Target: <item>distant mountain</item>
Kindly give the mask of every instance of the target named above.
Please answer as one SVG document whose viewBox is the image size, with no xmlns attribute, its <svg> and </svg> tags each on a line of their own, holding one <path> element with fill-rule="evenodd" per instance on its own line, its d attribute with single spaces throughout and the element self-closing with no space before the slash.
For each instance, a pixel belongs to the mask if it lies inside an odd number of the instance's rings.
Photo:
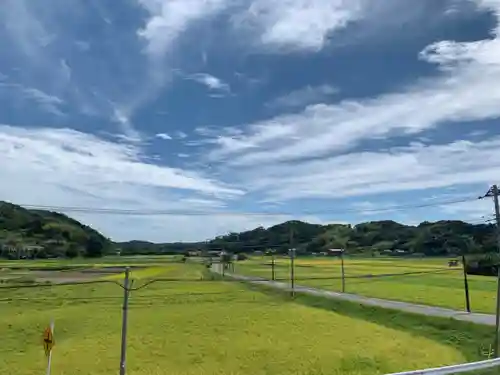
<svg viewBox="0 0 500 375">
<path fill-rule="evenodd" d="M 278 253 L 286 253 L 291 246 L 295 247 L 298 254 L 306 254 L 326 252 L 330 249 L 343 248 L 349 253 L 363 253 L 374 254 L 441 256 L 468 254 L 480 254 L 497 252 L 495 226 L 490 224 L 475 225 L 459 221 L 424 222 L 417 226 L 410 226 L 391 221 L 376 221 L 362 223 L 354 226 L 339 224 L 320 225 L 296 221 L 289 221 L 267 228 L 259 227 L 252 230 L 220 236 L 205 242 L 181 243 L 154 243 L 143 241 L 134 241 L 114 243 L 97 231 L 63 214 L 41 210 L 29 210 L 17 205 L 0 201 L 0 257 L 28 257 L 79 256 L 96 257 L 119 251 L 124 255 L 139 254 L 161 254 L 184 253 L 195 251 L 225 250 L 237 253 L 246 253 L 272 250 Z"/>
<path fill-rule="evenodd" d="M 119 249 L 122 255 L 145 255 L 168 254 L 179 254 L 198 249 L 204 246 L 204 242 L 199 242 L 188 243 L 184 242 L 168 243 L 155 243 L 144 241 L 132 240 L 134 241 L 121 242 L 117 242 L 116 245 Z"/>
<path fill-rule="evenodd" d="M 7 258 L 29 258 L 34 257 L 43 258 L 61 256 L 74 257 L 79 256 L 98 257 L 115 250 L 114 244 L 107 238 L 97 231 L 63 214 L 42 210 L 29 210 L 17 205 L 0 201 L 0 256 Z"/>
<path fill-rule="evenodd" d="M 399 255 L 444 256 L 450 255 L 491 253 L 497 251 L 496 245 L 495 226 L 490 224 L 475 225 L 459 221 L 424 222 L 417 226 L 410 226 L 391 221 L 376 221 L 362 223 L 354 226 L 339 224 L 320 225 L 296 221 L 289 221 L 267 228 L 260 227 L 252 230 L 217 237 L 208 242 L 188 243 L 170 243 L 158 244 L 134 241 L 118 244 L 125 254 L 142 253 L 146 254 L 177 253 L 199 250 L 207 251 L 223 249 L 235 253 L 273 250 L 278 253 L 286 253 L 291 246 L 297 249 L 298 254 L 306 254 L 326 252 L 330 249 L 344 248 L 350 254 L 361 253 Z"/>
</svg>

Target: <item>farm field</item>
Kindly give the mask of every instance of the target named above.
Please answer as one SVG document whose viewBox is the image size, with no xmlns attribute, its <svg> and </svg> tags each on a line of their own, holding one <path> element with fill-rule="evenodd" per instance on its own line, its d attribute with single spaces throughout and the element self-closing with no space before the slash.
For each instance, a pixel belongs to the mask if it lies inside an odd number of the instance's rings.
<svg viewBox="0 0 500 375">
<path fill-rule="evenodd" d="M 175 273 L 167 277 L 176 277 L 175 272 L 178 256 L 144 256 L 142 257 L 107 257 L 98 259 L 97 261 L 88 259 L 58 260 L 6 260 L 0 261 L 0 284 L 5 283 L 61 283 L 90 281 L 98 277 L 109 280 L 115 280 L 123 278 L 122 273 L 127 266 L 134 270 L 134 278 L 146 278 L 164 275 L 169 272 Z"/>
<path fill-rule="evenodd" d="M 324 306 L 320 308 L 300 300 L 290 301 L 282 295 L 254 289 L 236 282 L 200 280 L 204 272 L 202 265 L 176 264 L 154 265 L 152 274 L 146 269 L 132 269 L 133 287 L 141 287 L 152 277 L 175 277 L 182 281 L 153 283 L 131 293 L 127 353 L 127 375 L 198 374 L 376 374 L 463 362 L 481 357 L 480 345 L 490 340 L 485 335 L 485 328 L 468 325 L 453 326 L 448 320 L 437 324 L 423 318 L 400 315 L 397 325 L 385 311 L 374 318 L 373 312 L 357 307 L 357 312 L 335 312 Z M 45 358 L 41 341 L 42 331 L 52 318 L 56 321 L 52 375 L 105 374 L 118 373 L 123 290 L 108 276 L 99 275 L 97 279 L 109 281 L 97 284 L 26 286 L 14 289 L 11 284 L 0 285 L 0 334 L 3 340 L 0 349 L 0 372 L 21 375 L 41 373 L 45 370 Z M 388 321 L 381 325 L 380 317 Z"/>
<path fill-rule="evenodd" d="M 47 259 L 25 260 L 4 260 L 0 259 L 0 268 L 5 267 L 31 268 L 36 267 L 83 267 L 92 266 L 97 267 L 109 265 L 116 266 L 122 265 L 125 266 L 171 263 L 179 259 L 180 255 L 153 255 L 149 256 L 111 256 L 95 259 L 96 260 L 79 258 L 71 259 Z"/>
<path fill-rule="evenodd" d="M 465 298 L 463 272 L 461 266 L 452 268 L 448 267 L 448 259 L 395 259 L 381 258 L 377 259 L 347 258 L 344 261 L 346 292 L 373 297 L 450 308 L 458 310 L 465 310 Z M 339 258 L 296 258 L 295 263 L 295 276 L 297 284 L 309 286 L 336 291 L 341 291 L 341 263 Z M 492 277 L 468 275 L 471 304 L 472 312 L 491 313 L 495 312 L 497 280 Z M 271 279 L 271 257 L 255 257 L 246 261 L 235 263 L 235 273 L 253 276 L 263 277 Z M 290 279 L 290 260 L 285 258 L 276 258 L 275 277 L 283 282 Z"/>
</svg>

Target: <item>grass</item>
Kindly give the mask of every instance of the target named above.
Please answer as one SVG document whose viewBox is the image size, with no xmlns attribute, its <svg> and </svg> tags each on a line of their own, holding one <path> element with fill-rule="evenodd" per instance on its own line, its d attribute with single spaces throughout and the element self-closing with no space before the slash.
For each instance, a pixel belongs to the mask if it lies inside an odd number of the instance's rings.
<svg viewBox="0 0 500 375">
<path fill-rule="evenodd" d="M 0 260 L 0 269 L 5 268 L 35 268 L 46 268 L 61 267 L 74 268 L 87 267 L 126 266 L 141 266 L 146 265 L 171 263 L 176 261 L 181 257 L 177 255 L 152 255 L 148 256 L 109 256 L 97 259 L 80 258 L 70 259 L 47 259 L 25 260 Z"/>
<path fill-rule="evenodd" d="M 201 266 L 177 264 L 165 266 L 165 275 L 183 276 L 194 281 L 156 282 L 131 294 L 127 354 L 127 375 L 191 374 L 379 374 L 456 363 L 481 357 L 479 347 L 490 340 L 487 328 L 437 319 L 429 320 L 407 314 L 400 314 L 305 296 L 290 301 L 280 293 L 259 289 L 235 282 L 197 281 L 204 271 Z M 53 286 L 42 288 L 0 289 L 0 308 L 2 312 L 0 356 L 0 372 L 27 375 L 44 372 L 45 362 L 41 341 L 42 330 L 54 317 L 56 345 L 54 349 L 53 375 L 107 375 L 118 371 L 121 315 L 122 289 L 113 283 L 87 285 Z M 136 287 L 147 281 L 138 277 Z"/>
<path fill-rule="evenodd" d="M 465 298 L 463 274 L 461 268 L 448 268 L 447 259 L 418 259 L 413 260 L 387 259 L 347 259 L 345 260 L 346 292 L 367 296 L 449 308 L 460 310 L 465 310 Z M 339 259 L 329 258 L 297 258 L 295 272 L 297 284 L 337 291 L 341 291 L 341 267 Z M 493 313 L 495 308 L 497 280 L 492 277 L 468 275 L 472 312 Z M 248 261 L 238 262 L 235 267 L 235 272 L 243 274 L 271 278 L 270 258 L 254 258 Z M 289 280 L 289 259 L 277 259 L 275 271 L 278 279 Z M 359 278 L 370 274 L 376 277 Z M 395 274 L 391 276 L 378 277 L 377 276 Z"/>
</svg>

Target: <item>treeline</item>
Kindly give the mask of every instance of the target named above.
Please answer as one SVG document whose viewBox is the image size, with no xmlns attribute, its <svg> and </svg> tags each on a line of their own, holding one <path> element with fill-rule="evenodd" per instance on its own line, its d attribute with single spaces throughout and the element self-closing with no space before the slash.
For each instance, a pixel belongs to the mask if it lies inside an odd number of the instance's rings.
<svg viewBox="0 0 500 375">
<path fill-rule="evenodd" d="M 183 253 L 193 251 L 225 250 L 234 253 L 252 253 L 256 251 L 272 251 L 285 254 L 292 245 L 299 254 L 328 253 L 329 249 L 345 249 L 347 253 L 376 255 L 383 254 L 399 256 L 453 256 L 463 254 L 482 254 L 496 252 L 495 226 L 490 224 L 475 225 L 459 221 L 424 222 L 417 226 L 410 226 L 391 221 L 378 221 L 362 223 L 354 226 L 339 224 L 320 225 L 296 221 L 290 221 L 267 228 L 260 227 L 249 231 L 229 234 L 217 237 L 209 241 L 196 243 L 169 243 L 159 244 L 135 241 L 118 244 L 124 254 L 139 254 Z"/>
<path fill-rule="evenodd" d="M 459 221 L 424 222 L 416 226 L 405 225 L 392 221 L 375 221 L 353 225 L 333 224 L 325 225 L 311 224 L 299 221 L 290 221 L 267 228 L 260 227 L 247 231 L 219 236 L 209 241 L 188 243 L 156 243 L 137 241 L 114 243 L 97 231 L 63 214 L 40 210 L 29 210 L 10 203 L 0 202 L 0 257 L 16 259 L 20 258 L 75 257 L 79 256 L 94 257 L 110 254 L 135 255 L 144 254 L 186 254 L 190 252 L 201 253 L 211 251 L 225 250 L 232 253 L 248 253 L 272 251 L 285 254 L 292 245 L 299 255 L 327 254 L 330 249 L 344 249 L 349 254 L 408 256 L 455 256 L 463 254 L 491 254 L 497 252 L 497 247 L 495 226 L 490 224 L 475 225 Z M 491 265 L 496 266 L 496 257 L 474 257 L 478 269 L 485 269 Z"/>
<path fill-rule="evenodd" d="M 72 258 L 81 256 L 86 257 L 99 257 L 115 251 L 115 245 L 107 238 L 95 230 L 77 221 L 59 213 L 41 210 L 29 210 L 17 205 L 0 201 L 0 256 L 9 259 L 19 259 L 65 257 Z"/>
<path fill-rule="evenodd" d="M 155 243 L 144 241 L 132 240 L 134 241 L 122 242 L 117 242 L 116 244 L 117 248 L 121 255 L 155 255 L 184 254 L 190 251 L 196 251 L 203 248 L 204 244 L 195 242 L 193 243 L 178 242 L 174 243 Z"/>
</svg>

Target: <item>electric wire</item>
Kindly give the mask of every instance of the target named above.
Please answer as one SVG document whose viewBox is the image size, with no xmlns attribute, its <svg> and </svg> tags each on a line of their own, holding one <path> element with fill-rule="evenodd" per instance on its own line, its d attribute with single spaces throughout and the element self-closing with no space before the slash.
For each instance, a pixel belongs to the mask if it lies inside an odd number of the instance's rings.
<svg viewBox="0 0 500 375">
<path fill-rule="evenodd" d="M 208 210 L 176 210 L 172 209 L 160 210 L 129 209 L 107 208 L 68 206 L 35 205 L 27 204 L 19 204 L 23 207 L 30 209 L 36 209 L 66 212 L 74 212 L 98 214 L 123 215 L 146 216 L 153 216 L 157 215 L 162 216 L 259 216 L 267 216 L 307 214 L 335 214 L 367 212 L 372 213 L 387 212 L 442 206 L 450 205 L 474 201 L 481 198 L 467 196 L 463 198 L 458 199 L 417 204 L 399 205 L 389 206 L 381 208 L 365 209 L 358 209 L 348 208 L 340 210 L 315 210 L 296 212 L 263 211 L 259 212 L 222 211 Z"/>
</svg>

